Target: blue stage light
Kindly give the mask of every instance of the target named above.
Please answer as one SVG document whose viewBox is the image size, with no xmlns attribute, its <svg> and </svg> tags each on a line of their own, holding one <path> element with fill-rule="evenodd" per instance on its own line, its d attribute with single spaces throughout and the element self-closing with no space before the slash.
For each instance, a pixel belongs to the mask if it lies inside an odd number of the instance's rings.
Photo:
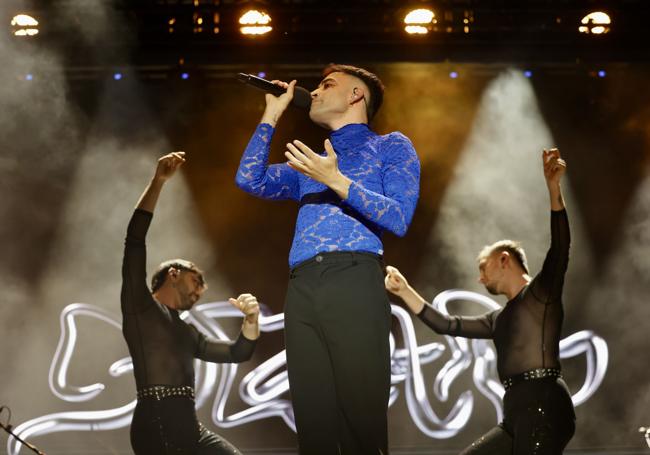
<svg viewBox="0 0 650 455">
<path fill-rule="evenodd" d="M 114 80 L 118 81 L 122 79 L 122 74 L 118 72 L 113 75 Z"/>
<path fill-rule="evenodd" d="M 458 77 L 458 73 L 456 71 L 452 71 L 453 72 L 450 72 L 449 76 L 451 77 L 449 78 L 456 79 Z"/>
</svg>

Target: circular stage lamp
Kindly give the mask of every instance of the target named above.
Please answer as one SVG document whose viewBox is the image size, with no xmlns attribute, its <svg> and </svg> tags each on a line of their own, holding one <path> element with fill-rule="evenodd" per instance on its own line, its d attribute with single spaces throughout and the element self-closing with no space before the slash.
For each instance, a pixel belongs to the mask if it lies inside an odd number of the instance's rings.
<svg viewBox="0 0 650 455">
<path fill-rule="evenodd" d="M 240 28 L 240 32 L 245 35 L 263 35 L 269 33 L 273 28 L 270 26 L 271 18 L 267 12 L 251 9 L 242 14 L 239 20 Z"/>
<path fill-rule="evenodd" d="M 419 8 L 420 9 L 415 9 L 408 12 L 403 21 L 405 25 L 404 30 L 409 34 L 421 35 L 428 34 L 431 29 L 432 24 L 436 24 L 435 14 L 431 9 Z"/>
<path fill-rule="evenodd" d="M 607 13 L 600 11 L 596 11 L 588 14 L 582 18 L 581 23 L 578 29 L 581 33 L 596 35 L 602 35 L 608 33 L 612 22 L 610 17 Z"/>
<path fill-rule="evenodd" d="M 33 36 L 39 33 L 38 27 L 39 23 L 34 17 L 24 14 L 17 14 L 11 21 L 11 25 L 13 28 L 13 32 L 15 36 Z"/>
</svg>

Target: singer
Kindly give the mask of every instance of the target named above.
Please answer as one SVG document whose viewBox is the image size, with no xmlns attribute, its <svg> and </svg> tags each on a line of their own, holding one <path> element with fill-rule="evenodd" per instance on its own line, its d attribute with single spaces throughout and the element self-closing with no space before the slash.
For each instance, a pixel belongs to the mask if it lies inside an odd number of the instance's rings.
<svg viewBox="0 0 650 455">
<path fill-rule="evenodd" d="M 191 309 L 206 288 L 201 271 L 191 261 L 176 259 L 160 264 L 153 276 L 150 291 L 146 283 L 146 254 L 145 239 L 159 195 L 165 183 L 186 160 L 182 151 L 166 155 L 159 159 L 154 176 L 142 195 L 128 225 L 122 270 L 123 280 L 121 295 L 121 306 L 123 317 L 123 334 L 132 357 L 137 388 L 137 402 L 131 426 L 131 444 L 136 455 L 242 455 L 239 451 L 226 440 L 207 430 L 197 419 L 194 400 L 194 358 L 212 362 L 242 362 L 250 358 L 259 335 L 258 317 L 259 306 L 255 297 L 249 294 L 243 294 L 229 301 L 245 315 L 240 335 L 234 343 L 208 339 L 195 328 L 182 321 L 178 313 Z"/>
<path fill-rule="evenodd" d="M 311 93 L 312 101 L 309 114 L 312 121 L 332 132 L 319 154 L 297 139 L 286 146 L 287 163 L 268 165 L 271 139 L 278 121 L 292 99 L 296 82 L 273 81 L 287 91 L 279 96 L 267 94 L 265 112 L 244 153 L 236 177 L 236 183 L 243 190 L 261 198 L 276 200 L 292 199 L 300 204 L 293 242 L 289 256 L 290 276 L 285 305 L 285 335 L 288 373 L 301 455 L 371 455 L 388 454 L 387 411 L 390 383 L 389 337 L 391 316 L 388 297 L 383 285 L 382 232 L 387 230 L 399 236 L 405 235 L 415 210 L 419 192 L 420 164 L 410 140 L 399 132 L 379 136 L 367 126 L 382 104 L 384 87 L 377 76 L 363 69 L 345 65 L 331 65 L 325 69 L 319 86 Z"/>
</svg>

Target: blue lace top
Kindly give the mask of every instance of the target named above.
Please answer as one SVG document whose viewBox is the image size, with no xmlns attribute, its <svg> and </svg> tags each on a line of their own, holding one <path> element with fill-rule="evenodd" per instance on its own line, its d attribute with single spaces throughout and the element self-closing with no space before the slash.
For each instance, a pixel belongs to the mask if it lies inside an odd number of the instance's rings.
<svg viewBox="0 0 650 455">
<path fill-rule="evenodd" d="M 341 251 L 359 251 L 383 254 L 381 235 L 383 230 L 387 230 L 399 236 L 405 235 L 415 210 L 419 193 L 420 164 L 414 148 L 408 138 L 397 131 L 383 136 L 375 133 L 365 124 L 349 124 L 333 132 L 329 138 L 337 155 L 340 172 L 352 180 L 347 200 L 343 201 L 328 187 L 290 168 L 286 163 L 267 165 L 274 128 L 268 124 L 259 124 L 242 157 L 236 177 L 236 184 L 245 191 L 261 198 L 279 200 L 293 199 L 301 203 L 289 258 L 290 268 L 322 252 Z"/>
</svg>

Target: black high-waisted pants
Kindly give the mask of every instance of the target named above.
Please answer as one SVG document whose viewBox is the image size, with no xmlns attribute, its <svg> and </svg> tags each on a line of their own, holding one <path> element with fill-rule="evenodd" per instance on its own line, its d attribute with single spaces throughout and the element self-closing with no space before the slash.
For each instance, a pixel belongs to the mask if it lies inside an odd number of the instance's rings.
<svg viewBox="0 0 650 455">
<path fill-rule="evenodd" d="M 371 455 L 388 454 L 387 429 L 387 411 L 390 383 L 390 364 L 389 337 L 391 317 L 389 300 L 384 287 L 384 273 L 380 257 L 368 253 L 337 252 L 320 254 L 292 269 L 285 306 L 285 331 L 288 375 L 301 455 Z"/>
</svg>

